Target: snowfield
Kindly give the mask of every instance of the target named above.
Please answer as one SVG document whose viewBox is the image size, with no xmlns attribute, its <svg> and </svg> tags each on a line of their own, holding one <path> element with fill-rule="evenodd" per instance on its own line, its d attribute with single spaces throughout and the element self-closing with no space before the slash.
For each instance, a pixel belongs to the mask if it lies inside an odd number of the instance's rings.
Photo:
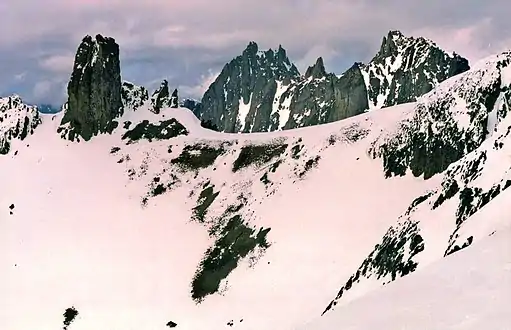
<svg viewBox="0 0 511 330">
<path fill-rule="evenodd" d="M 330 124 L 268 133 L 228 134 L 206 130 L 188 108 L 164 109 L 156 115 L 145 106 L 124 112 L 114 133 L 99 135 L 86 142 L 69 142 L 67 126 L 60 126 L 61 115 L 40 115 L 34 131 L 20 139 L 7 134 L 15 123 L 12 119 L 0 124 L 0 138 L 9 139 L 10 149 L 0 160 L 0 330 L 67 329 L 63 314 L 71 306 L 79 312 L 69 325 L 70 330 L 166 329 L 175 323 L 177 329 L 434 329 L 506 329 L 511 319 L 505 311 L 511 300 L 509 212 L 506 207 L 511 186 L 510 157 L 509 74 L 505 69 L 511 55 L 507 53 L 445 82 L 416 102 L 382 109 Z M 26 107 L 3 110 L 8 117 L 13 110 L 20 119 Z M 476 82 L 479 70 L 487 70 L 483 87 Z M 496 96 L 493 104 L 483 97 L 485 92 Z M 470 104 L 470 116 L 461 114 L 465 104 Z M 491 121 L 492 135 L 484 131 Z M 453 153 L 441 153 L 451 145 Z"/>
<path fill-rule="evenodd" d="M 511 322 L 511 316 L 508 309 L 511 302 L 511 228 L 507 227 L 493 236 L 485 238 L 471 248 L 440 260 L 422 270 L 408 276 L 345 306 L 336 312 L 317 319 L 299 329 L 327 330 L 339 328 L 350 330 L 375 329 L 384 330 L 407 329 L 423 330 L 438 329 L 454 329 L 473 330 L 484 329 L 501 330 L 508 329 Z M 509 193 L 487 207 L 495 206 L 501 210 L 507 205 L 510 197 Z M 501 221 L 509 221 L 510 211 L 506 210 L 505 218 L 501 217 Z"/>
<path fill-rule="evenodd" d="M 125 144 L 118 132 L 112 135 L 101 135 L 88 142 L 73 143 L 62 139 L 56 132 L 61 115 L 41 115 L 42 123 L 33 135 L 22 141 L 14 141 L 13 147 L 19 154 L 11 153 L 1 159 L 2 184 L 1 203 L 4 207 L 1 225 L 2 271 L 1 295 L 5 303 L 0 319 L 2 329 L 54 329 L 60 326 L 64 309 L 74 305 L 80 313 L 72 329 L 157 329 L 172 319 L 183 329 L 224 329 L 229 320 L 234 320 L 237 328 L 287 329 L 297 326 L 321 312 L 343 275 L 349 273 L 367 253 L 413 199 L 434 183 L 412 177 L 384 179 L 379 161 L 368 159 L 366 152 L 370 135 L 377 135 L 410 107 L 406 105 L 398 109 L 384 110 L 342 122 L 292 131 L 252 134 L 224 134 L 203 129 L 188 109 L 165 109 L 159 116 L 144 110 L 128 113 L 123 120 L 154 122 L 174 117 L 191 132 L 170 140 Z M 227 278 L 228 289 L 223 294 L 213 294 L 197 305 L 190 297 L 190 283 L 203 254 L 213 242 L 205 226 L 190 220 L 196 198 L 188 196 L 203 181 L 210 181 L 220 188 L 220 197 L 227 201 L 210 207 L 209 214 L 222 214 L 226 204 L 244 191 L 252 203 L 242 216 L 256 228 L 272 228 L 267 237 L 271 245 L 251 269 L 246 258 Z M 304 152 L 312 156 L 321 155 L 318 165 L 301 181 L 293 172 L 293 164 L 288 160 L 268 176 L 276 188 L 267 188 L 259 179 L 268 165 L 233 173 L 231 167 L 237 151 L 218 158 L 215 171 L 210 167 L 200 171 L 196 179 L 194 173 L 184 173 L 181 186 L 170 192 L 150 199 L 146 208 L 140 205 L 151 181 L 184 146 L 204 139 L 239 141 L 240 145 L 270 141 L 276 138 L 285 138 L 290 144 L 302 137 Z M 356 125 L 370 131 L 368 136 L 357 142 L 340 141 L 330 147 L 328 138 Z M 130 167 L 140 171 L 131 180 L 128 175 Z M 131 160 L 120 163 L 121 155 L 130 155 Z M 122 149 L 113 155 L 110 150 L 116 146 Z M 236 186 L 250 181 L 252 186 Z M 15 206 L 11 217 L 8 207 Z M 172 145 L 173 153 L 168 153 L 168 145 Z"/>
</svg>

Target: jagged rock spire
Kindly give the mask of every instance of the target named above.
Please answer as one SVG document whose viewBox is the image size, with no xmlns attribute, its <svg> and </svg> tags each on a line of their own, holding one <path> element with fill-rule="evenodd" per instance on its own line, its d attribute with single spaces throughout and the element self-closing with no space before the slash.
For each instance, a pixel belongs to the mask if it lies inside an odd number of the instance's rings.
<svg viewBox="0 0 511 330">
<path fill-rule="evenodd" d="M 305 78 L 313 77 L 314 78 L 319 78 L 324 77 L 327 73 L 324 66 L 323 58 L 319 57 L 314 65 L 309 67 L 306 72 L 305 74 Z"/>
<path fill-rule="evenodd" d="M 85 36 L 78 48 L 75 58 L 73 70 L 68 86 L 68 107 L 60 124 L 69 124 L 67 137 L 74 141 L 74 136 L 81 136 L 84 140 L 88 140 L 99 133 L 110 132 L 115 128 L 115 118 L 122 114 L 121 84 L 119 51 L 119 47 L 113 38 L 103 36 L 98 34 L 94 39 L 89 35 Z"/>
<path fill-rule="evenodd" d="M 254 111 L 270 114 L 277 81 L 285 82 L 286 86 L 293 79 L 297 79 L 300 74 L 295 65 L 289 60 L 283 47 L 279 46 L 277 50 L 260 51 L 256 42 L 250 41 L 241 54 L 226 64 L 217 78 L 209 87 L 202 99 L 201 107 L 197 109 L 196 115 L 205 122 L 209 121 L 221 131 L 230 132 L 242 131 L 251 127 L 256 130 L 258 126 L 267 127 L 269 121 L 264 122 L 260 121 L 253 125 L 245 125 L 246 120 L 250 121 L 258 115 Z M 248 115 L 244 115 L 245 111 L 239 111 L 244 105 L 248 105 L 249 101 L 254 107 L 249 106 Z"/>
<path fill-rule="evenodd" d="M 152 111 L 158 114 L 162 108 L 176 108 L 179 106 L 178 97 L 178 92 L 176 88 L 171 95 L 169 89 L 168 82 L 167 80 L 163 80 L 158 89 L 154 91 L 151 97 Z"/>
<path fill-rule="evenodd" d="M 138 86 L 128 81 L 124 81 L 122 87 L 122 97 L 123 107 L 131 109 L 135 111 L 143 105 L 149 99 L 149 95 L 147 89 L 142 86 Z"/>
<path fill-rule="evenodd" d="M 176 89 L 175 88 L 171 96 L 170 101 L 170 107 L 173 108 L 178 108 L 179 104 L 178 95 L 178 90 Z"/>
<path fill-rule="evenodd" d="M 400 31 L 396 30 L 392 30 L 388 32 L 387 36 L 383 37 L 379 52 L 378 53 L 379 56 L 389 56 L 396 53 L 398 49 L 395 41 L 401 38 L 404 38 L 404 36 Z"/>
</svg>

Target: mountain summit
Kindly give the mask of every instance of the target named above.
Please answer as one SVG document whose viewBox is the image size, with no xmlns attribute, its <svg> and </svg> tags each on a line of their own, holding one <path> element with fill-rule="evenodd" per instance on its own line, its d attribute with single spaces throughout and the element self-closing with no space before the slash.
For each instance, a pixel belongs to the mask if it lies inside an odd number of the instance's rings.
<svg viewBox="0 0 511 330">
<path fill-rule="evenodd" d="M 439 83 L 453 76 L 466 71 L 470 68 L 467 60 L 456 54 L 449 54 L 439 48 L 434 42 L 421 37 L 417 38 L 407 37 L 398 31 L 390 31 L 387 36 L 383 38 L 380 49 L 371 61 L 366 65 L 360 65 L 368 91 L 369 104 L 370 108 L 380 108 L 413 101 L 418 97 L 428 92 Z"/>
<path fill-rule="evenodd" d="M 163 80 L 159 88 L 154 91 L 151 97 L 151 103 L 153 112 L 158 114 L 162 108 L 178 108 L 178 92 L 176 88 L 171 95 L 169 91 L 168 80 Z"/>
<path fill-rule="evenodd" d="M 269 120 L 272 110 L 274 96 L 280 84 L 289 84 L 291 80 L 299 77 L 299 72 L 294 64 L 290 62 L 285 50 L 281 47 L 276 50 L 259 51 L 258 46 L 255 42 L 250 42 L 242 54 L 226 64 L 220 74 L 205 93 L 202 99 L 202 106 L 199 116 L 202 121 L 210 121 L 221 130 L 227 132 L 260 131 L 271 125 Z M 255 116 L 256 112 L 264 115 Z"/>
<path fill-rule="evenodd" d="M 282 130 L 314 125 L 335 121 L 356 115 L 370 109 L 380 108 L 413 101 L 446 79 L 469 69 L 468 61 L 456 54 L 449 55 L 432 42 L 423 38 L 406 37 L 400 31 L 391 31 L 383 39 L 380 49 L 373 59 L 367 64 L 356 63 L 341 75 L 327 74 L 322 57 L 301 76 L 287 57 L 284 49 L 280 45 L 278 51 L 259 52 L 256 43 L 251 42 L 240 56 L 227 64 L 220 75 L 204 95 L 198 117 L 204 122 L 211 122 L 222 132 L 256 132 Z"/>
</svg>

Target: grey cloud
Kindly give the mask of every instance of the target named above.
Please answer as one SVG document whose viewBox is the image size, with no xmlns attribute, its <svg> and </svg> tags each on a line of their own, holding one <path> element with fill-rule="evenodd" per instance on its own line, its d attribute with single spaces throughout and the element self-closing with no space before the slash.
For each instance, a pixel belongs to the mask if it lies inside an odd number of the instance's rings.
<svg viewBox="0 0 511 330">
<path fill-rule="evenodd" d="M 17 92 L 30 102 L 51 101 L 56 104 L 64 100 L 65 87 L 70 71 L 69 56 L 74 53 L 83 35 L 99 33 L 115 37 L 121 47 L 121 61 L 123 78 L 155 89 L 161 79 L 168 79 L 171 86 L 180 87 L 182 96 L 199 97 L 208 78 L 221 70 L 223 64 L 240 53 L 250 40 L 256 40 L 261 48 L 274 48 L 281 44 L 302 70 L 314 63 L 316 57 L 323 56 L 327 70 L 340 73 L 355 61 L 368 61 L 376 52 L 382 37 L 390 29 L 399 29 L 408 34 L 420 33 L 439 41 L 440 46 L 460 48 L 459 53 L 476 58 L 493 51 L 501 50 L 511 38 L 511 23 L 507 17 L 511 10 L 511 3 L 504 0 L 481 1 L 477 0 L 423 1 L 413 0 L 281 0 L 240 1 L 236 0 L 192 0 L 173 2 L 162 0 L 132 1 L 68 0 L 48 0 L 41 2 L 18 0 L 4 0 L 0 6 L 0 30 L 11 32 L 0 34 L 0 94 Z M 24 79 L 15 79 L 25 71 Z M 46 91 L 41 86 L 50 86 Z"/>
</svg>

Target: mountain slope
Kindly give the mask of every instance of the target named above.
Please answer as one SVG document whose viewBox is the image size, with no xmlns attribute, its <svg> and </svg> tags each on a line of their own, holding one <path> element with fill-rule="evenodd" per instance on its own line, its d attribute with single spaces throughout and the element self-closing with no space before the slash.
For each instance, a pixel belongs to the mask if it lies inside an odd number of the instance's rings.
<svg viewBox="0 0 511 330">
<path fill-rule="evenodd" d="M 0 195 L 0 249 L 7 252 L 0 255 L 0 294 L 8 303 L 0 312 L 0 328 L 16 330 L 37 328 L 108 329 L 158 329 L 170 324 L 183 329 L 295 329 L 322 315 L 327 320 L 354 299 L 380 291 L 382 286 L 434 263 L 470 246 L 509 224 L 507 217 L 490 217 L 488 211 L 509 193 L 509 126 L 510 52 L 488 58 L 467 72 L 447 80 L 415 102 L 390 107 L 327 124 L 272 132 L 248 134 L 221 133 L 202 127 L 201 122 L 189 109 L 163 107 L 156 113 L 145 92 L 125 93 L 124 107 L 109 131 L 99 132 L 86 141 L 66 137 L 60 122 L 71 109 L 65 107 L 58 115 L 40 115 L 40 124 L 24 140 L 12 139 L 10 152 L 0 157 L 0 173 L 4 173 Z M 310 81 L 324 74 L 320 62 L 308 71 Z M 447 149 L 448 154 L 438 162 L 426 162 Z M 124 84 L 125 92 L 141 90 Z M 98 116 L 87 119 L 94 128 Z M 137 109 L 130 109 L 128 104 L 139 105 Z"/>
<path fill-rule="evenodd" d="M 362 113 L 369 109 L 378 108 L 415 101 L 417 97 L 428 92 L 441 81 L 469 69 L 468 61 L 455 54 L 447 54 L 431 41 L 421 38 L 406 37 L 398 31 L 391 31 L 383 40 L 380 50 L 368 64 L 356 63 L 340 76 L 327 73 L 321 57 L 301 76 L 286 56 L 284 50 L 280 47 L 278 52 L 268 51 L 265 56 L 269 56 L 264 63 L 270 63 L 270 69 L 256 61 L 257 45 L 252 42 L 241 55 L 224 67 L 220 75 L 204 95 L 200 110 L 196 113 L 203 122 L 209 121 L 222 132 L 263 132 L 309 126 L 336 121 Z"/>
<path fill-rule="evenodd" d="M 398 224 L 392 226 L 374 249 L 346 281 L 323 313 L 327 312 L 333 307 L 377 287 L 413 272 L 423 265 L 464 248 L 487 233 L 488 228 L 481 232 L 476 224 L 472 229 L 472 216 L 511 185 L 511 169 L 508 159 L 511 145 L 507 139 L 511 125 L 509 113 L 511 78 L 511 52 L 506 52 L 480 61 L 472 70 L 450 79 L 419 100 L 409 118 L 402 121 L 395 131 L 383 134 L 368 151 L 373 157 L 382 158 L 387 176 L 398 174 L 403 176 L 407 171 L 416 176 L 424 175 L 425 180 L 442 171 L 442 182 L 426 193 L 417 197 L 400 217 Z M 435 223 L 430 218 L 442 220 Z"/>
<path fill-rule="evenodd" d="M 347 305 L 337 311 L 309 323 L 301 329 L 328 330 L 338 328 L 355 330 L 372 329 L 388 330 L 401 329 L 427 330 L 432 329 L 461 329 L 466 330 L 489 329 L 505 329 L 511 321 L 508 307 L 511 302 L 511 270 L 509 266 L 511 262 L 511 231 L 508 226 L 490 237 L 486 237 L 472 247 L 460 253 L 441 260 L 410 276 L 387 286 Z M 488 206 L 500 210 L 498 214 L 490 214 L 486 213 L 486 217 L 500 216 L 500 221 L 509 222 L 508 202 L 511 195 L 507 192 L 506 197 L 502 196 Z"/>
<path fill-rule="evenodd" d="M 2 296 L 19 303 L 10 306 L 1 317 L 2 327 L 15 330 L 34 327 L 30 323 L 59 326 L 61 313 L 73 305 L 80 313 L 73 325 L 73 329 L 109 329 L 128 324 L 142 328 L 156 328 L 170 320 L 187 329 L 223 329 L 230 320 L 236 320 L 236 327 L 292 328 L 319 314 L 337 280 L 339 264 L 347 271 L 353 268 L 411 200 L 406 197 L 421 194 L 425 188 L 422 181 L 411 178 L 388 180 L 382 176 L 379 163 L 364 156 L 371 136 L 395 121 L 401 112 L 394 109 L 348 122 L 273 134 L 242 137 L 205 130 L 187 109 L 163 109 L 158 116 L 145 109 L 125 113 L 113 134 L 96 136 L 88 142 L 70 143 L 56 134 L 59 117 L 44 116 L 42 125 L 28 141 L 30 147 L 15 156 L 2 159 L 1 171 L 13 174 L 4 180 L 0 201 L 5 205 L 1 248 L 9 252 L 1 257 L 2 273 Z M 230 242 L 229 233 L 234 229 L 245 233 L 250 248 L 245 258 L 238 245 L 230 245 L 236 254 L 225 254 L 221 247 Z M 235 269 L 209 267 L 210 276 L 201 262 L 217 254 L 226 261 L 239 258 Z M 162 123 L 174 117 L 187 128 L 172 139 L 163 134 L 169 130 Z M 381 196 L 373 205 L 394 205 L 375 215 L 374 210 L 365 208 L 368 189 Z M 34 297 L 51 293 L 58 299 L 41 305 Z M 261 228 L 267 244 L 250 240 Z M 283 303 L 278 310 L 267 303 L 270 296 Z M 221 273 L 217 287 L 206 284 Z M 116 316 L 122 311 L 131 313 L 129 320 Z M 348 217 L 339 217 L 337 206 L 342 208 Z M 304 305 L 301 296 L 306 294 L 310 302 Z M 259 147 L 266 152 L 250 155 Z M 204 298 L 198 306 L 193 297 Z M 36 232 L 45 232 L 44 236 L 33 237 Z M 20 316 L 28 312 L 32 317 L 28 319 Z M 11 216 L 7 207 L 15 205 Z M 296 274 L 291 281 L 285 274 Z M 13 152 L 22 146 L 14 143 Z M 19 187 L 32 186 L 29 192 Z M 391 185 L 397 194 L 389 194 Z M 317 270 L 318 261 L 325 266 Z"/>
</svg>

